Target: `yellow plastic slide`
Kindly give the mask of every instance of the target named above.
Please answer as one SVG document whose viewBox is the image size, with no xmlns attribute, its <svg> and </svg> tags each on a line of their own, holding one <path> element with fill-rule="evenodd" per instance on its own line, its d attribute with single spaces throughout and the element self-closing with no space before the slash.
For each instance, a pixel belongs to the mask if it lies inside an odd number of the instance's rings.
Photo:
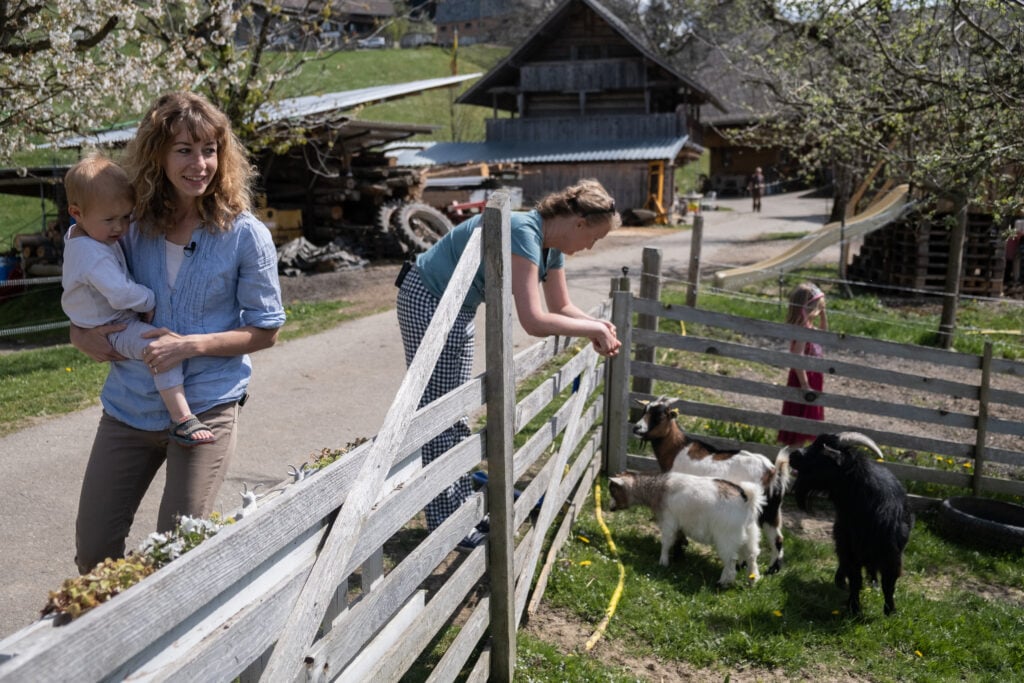
<svg viewBox="0 0 1024 683">
<path fill-rule="evenodd" d="M 720 271 L 714 275 L 715 287 L 735 290 L 743 286 L 769 278 L 804 264 L 825 248 L 839 243 L 842 236 L 848 240 L 862 236 L 886 225 L 900 217 L 907 207 L 909 186 L 905 184 L 897 186 L 863 212 L 847 219 L 844 230 L 841 222 L 830 223 L 800 239 L 795 245 L 778 255 L 753 264 Z"/>
</svg>

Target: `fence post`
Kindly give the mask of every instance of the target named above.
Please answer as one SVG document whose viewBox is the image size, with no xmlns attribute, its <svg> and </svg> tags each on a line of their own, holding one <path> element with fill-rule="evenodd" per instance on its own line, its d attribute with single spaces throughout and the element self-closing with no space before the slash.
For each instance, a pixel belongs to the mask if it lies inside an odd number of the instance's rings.
<svg viewBox="0 0 1024 683">
<path fill-rule="evenodd" d="M 972 487 L 974 495 L 980 495 L 981 491 L 982 475 L 984 464 L 984 451 L 987 438 L 987 428 L 989 408 L 991 367 L 992 357 L 992 342 L 985 342 L 982 360 L 982 376 L 979 391 L 979 400 L 978 417 L 976 431 L 976 442 L 974 452 L 974 470 L 972 480 Z"/>
<path fill-rule="evenodd" d="M 688 282 L 686 300 L 686 305 L 692 307 L 696 307 L 700 273 L 701 252 L 702 244 L 704 219 L 702 215 L 698 213 L 694 218 L 692 230 L 690 255 L 688 271 Z"/>
<path fill-rule="evenodd" d="M 513 443 L 515 392 L 512 341 L 510 202 L 507 192 L 496 192 L 487 203 L 482 220 L 483 229 L 482 254 L 485 270 L 486 422 L 486 456 L 488 464 L 487 500 L 490 517 L 488 552 L 490 583 L 490 623 L 491 651 L 489 680 L 505 682 L 513 680 L 516 651 L 513 485 Z"/>
<path fill-rule="evenodd" d="M 653 247 L 644 247 L 642 257 L 642 267 L 639 290 L 639 297 L 648 300 L 659 301 L 661 288 L 661 250 Z M 655 358 L 655 348 L 647 345 L 637 345 L 635 351 L 635 361 L 653 363 Z M 645 377 L 632 377 L 632 390 L 637 393 L 652 393 L 653 379 Z M 657 331 L 658 317 L 648 314 L 638 314 L 636 327 L 640 329 Z"/>
<path fill-rule="evenodd" d="M 616 284 L 613 280 L 612 303 L 612 320 L 622 345 L 618 354 L 609 361 L 606 382 L 607 403 L 604 454 L 604 466 L 606 473 L 617 473 L 625 469 L 628 419 L 629 382 L 632 328 L 632 298 L 628 269 L 623 268 L 623 275 Z"/>
</svg>

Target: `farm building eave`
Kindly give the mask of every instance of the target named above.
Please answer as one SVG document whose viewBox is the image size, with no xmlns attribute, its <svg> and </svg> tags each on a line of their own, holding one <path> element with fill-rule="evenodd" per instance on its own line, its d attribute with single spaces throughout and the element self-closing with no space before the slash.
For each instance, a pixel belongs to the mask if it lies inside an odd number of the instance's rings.
<svg viewBox="0 0 1024 683">
<path fill-rule="evenodd" d="M 698 82 L 684 75 L 664 59 L 655 53 L 620 19 L 596 0 L 563 0 L 532 32 L 529 38 L 523 42 L 479 80 L 456 99 L 456 103 L 493 107 L 490 90 L 511 86 L 518 82 L 518 72 L 520 65 L 526 62 L 529 55 L 542 40 L 557 39 L 557 28 L 575 3 L 581 3 L 597 13 L 604 21 L 637 49 L 644 58 L 657 65 L 688 89 L 710 104 L 721 110 L 726 111 L 714 95 Z"/>
<path fill-rule="evenodd" d="M 686 137 L 644 140 L 575 141 L 436 143 L 419 146 L 394 146 L 386 154 L 395 158 L 398 166 L 409 166 L 454 165 L 476 163 L 574 163 L 589 162 L 674 160 L 686 150 L 697 155 L 704 149 Z"/>
</svg>

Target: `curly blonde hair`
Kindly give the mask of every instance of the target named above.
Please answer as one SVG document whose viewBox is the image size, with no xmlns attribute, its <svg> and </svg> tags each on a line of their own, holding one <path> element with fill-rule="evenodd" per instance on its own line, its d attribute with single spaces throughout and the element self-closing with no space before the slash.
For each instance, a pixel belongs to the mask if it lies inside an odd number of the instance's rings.
<svg viewBox="0 0 1024 683">
<path fill-rule="evenodd" d="M 196 141 L 216 141 L 218 159 L 217 172 L 203 196 L 196 199 L 196 207 L 204 226 L 211 232 L 227 231 L 240 213 L 250 210 L 252 205 L 251 184 L 255 174 L 245 149 L 232 130 L 228 116 L 203 97 L 191 92 L 174 92 L 160 96 L 140 122 L 136 135 L 126 148 L 123 164 L 136 190 L 135 217 L 144 232 L 151 234 L 165 233 L 171 228 L 175 207 L 173 189 L 164 172 L 164 159 L 177 134 L 183 129 Z"/>
<path fill-rule="evenodd" d="M 614 200 L 600 182 L 595 179 L 582 179 L 577 183 L 560 191 L 549 194 L 537 203 L 536 208 L 543 218 L 574 215 L 584 218 L 588 225 L 596 225 L 610 220 L 612 230 L 621 225 L 621 218 L 616 209 Z"/>
</svg>

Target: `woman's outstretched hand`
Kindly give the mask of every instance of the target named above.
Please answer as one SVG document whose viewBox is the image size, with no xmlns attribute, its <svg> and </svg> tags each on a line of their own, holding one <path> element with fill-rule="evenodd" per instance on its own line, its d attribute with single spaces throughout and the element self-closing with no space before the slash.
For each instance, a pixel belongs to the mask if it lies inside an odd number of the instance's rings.
<svg viewBox="0 0 1024 683">
<path fill-rule="evenodd" d="M 599 355 L 606 357 L 613 357 L 618 354 L 621 344 L 616 335 L 615 326 L 608 321 L 600 321 L 605 327 L 604 334 L 599 335 L 591 338 L 592 343 L 595 350 Z"/>
</svg>

